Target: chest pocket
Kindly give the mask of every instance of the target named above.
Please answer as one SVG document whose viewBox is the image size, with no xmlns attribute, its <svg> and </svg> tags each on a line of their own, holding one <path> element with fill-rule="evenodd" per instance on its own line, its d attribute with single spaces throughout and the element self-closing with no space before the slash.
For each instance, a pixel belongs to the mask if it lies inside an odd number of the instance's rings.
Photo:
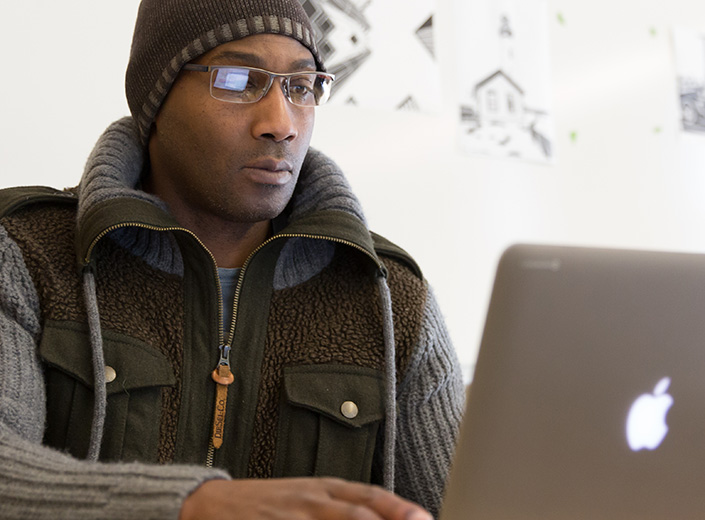
<svg viewBox="0 0 705 520">
<path fill-rule="evenodd" d="M 163 354 L 143 342 L 109 331 L 103 331 L 103 342 L 106 371 L 107 409 L 100 459 L 105 460 L 116 460 L 156 462 L 159 443 L 159 433 L 162 410 L 162 388 L 175 385 L 175 378 L 170 363 Z M 46 444 L 81 458 L 87 455 L 93 417 L 94 385 L 92 354 L 88 332 L 85 326 L 71 322 L 49 322 L 45 326 L 40 345 L 40 355 L 45 364 L 45 373 L 47 400 L 47 427 L 44 440 Z"/>
<path fill-rule="evenodd" d="M 369 482 L 371 478 L 372 464 L 379 425 L 384 417 L 384 385 L 382 372 L 376 370 L 338 365 L 317 365 L 301 367 L 288 367 L 284 369 L 284 393 L 280 406 L 280 415 L 275 472 L 275 476 L 333 476 L 356 481 Z"/>
</svg>

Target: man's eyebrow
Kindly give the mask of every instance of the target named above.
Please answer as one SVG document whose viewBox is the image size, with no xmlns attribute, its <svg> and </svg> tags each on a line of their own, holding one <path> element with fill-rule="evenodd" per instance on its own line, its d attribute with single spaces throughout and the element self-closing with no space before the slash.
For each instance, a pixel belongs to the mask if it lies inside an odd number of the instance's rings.
<svg viewBox="0 0 705 520">
<path fill-rule="evenodd" d="M 312 59 L 301 59 L 293 62 L 291 65 L 292 70 L 298 71 L 301 70 L 306 70 L 308 69 L 315 70 L 317 69 L 315 61 Z"/>
<path fill-rule="evenodd" d="M 263 62 L 262 58 L 255 54 L 237 51 L 223 50 L 211 56 L 210 61 L 217 61 L 236 62 L 245 63 L 258 66 Z"/>
<path fill-rule="evenodd" d="M 260 68 L 265 68 L 266 60 L 262 57 L 256 54 L 239 51 L 223 50 L 211 56 L 209 61 L 213 64 L 224 64 L 233 63 L 257 67 Z M 316 70 L 316 62 L 312 59 L 305 58 L 291 62 L 290 67 L 292 71 L 309 70 Z"/>
</svg>

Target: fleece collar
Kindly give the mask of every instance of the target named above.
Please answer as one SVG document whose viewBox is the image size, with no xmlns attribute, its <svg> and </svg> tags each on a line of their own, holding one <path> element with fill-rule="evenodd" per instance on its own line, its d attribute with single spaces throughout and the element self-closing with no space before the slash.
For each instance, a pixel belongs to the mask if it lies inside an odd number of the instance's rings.
<svg viewBox="0 0 705 520">
<path fill-rule="evenodd" d="M 84 264 L 89 263 L 96 244 L 108 234 L 120 244 L 141 255 L 149 264 L 171 272 L 178 272 L 182 269 L 173 238 L 169 233 L 155 233 L 154 230 L 175 229 L 180 227 L 169 213 L 162 200 L 137 188 L 145 163 L 145 151 L 140 141 L 138 131 L 132 119 L 128 117 L 119 120 L 108 127 L 96 144 L 88 160 L 78 190 L 77 255 Z M 276 231 L 283 234 L 313 236 L 351 244 L 365 251 L 379 264 L 359 201 L 354 195 L 346 179 L 336 164 L 318 151 L 310 149 L 304 161 L 297 186 L 291 201 L 281 218 L 277 219 Z"/>
</svg>

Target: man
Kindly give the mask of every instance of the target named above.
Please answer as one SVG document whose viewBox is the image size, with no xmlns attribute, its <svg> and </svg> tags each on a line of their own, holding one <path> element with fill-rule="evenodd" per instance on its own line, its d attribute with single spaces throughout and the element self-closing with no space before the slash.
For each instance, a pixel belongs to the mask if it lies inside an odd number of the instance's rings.
<svg viewBox="0 0 705 520">
<path fill-rule="evenodd" d="M 317 51 L 308 18 L 297 0 L 142 0 L 125 83 L 132 116 L 112 124 L 97 143 L 78 189 L 61 192 L 46 188 L 5 189 L 0 200 L 0 518 L 422 518 L 438 511 L 461 412 L 463 390 L 457 362 L 435 303 L 415 263 L 402 249 L 368 231 L 358 203 L 335 164 L 309 146 L 316 106 L 326 101 L 332 81 Z"/>
</svg>

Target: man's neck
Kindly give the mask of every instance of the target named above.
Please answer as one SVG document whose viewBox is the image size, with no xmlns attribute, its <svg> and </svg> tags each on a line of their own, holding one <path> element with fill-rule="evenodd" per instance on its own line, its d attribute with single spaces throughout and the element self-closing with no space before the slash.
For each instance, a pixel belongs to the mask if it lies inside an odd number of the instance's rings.
<svg viewBox="0 0 705 520">
<path fill-rule="evenodd" d="M 242 267 L 250 254 L 268 238 L 271 232 L 271 223 L 267 221 L 255 223 L 207 222 L 187 222 L 175 215 L 180 224 L 194 233 L 212 254 L 218 267 L 225 268 L 233 268 Z"/>
<path fill-rule="evenodd" d="M 188 207 L 173 203 L 169 205 L 169 197 L 162 196 L 179 225 L 195 234 L 213 256 L 218 267 L 225 268 L 235 268 L 242 267 L 249 255 L 271 235 L 271 222 L 268 220 L 256 222 L 236 222 L 201 212 L 191 211 Z M 152 183 L 148 180 L 143 183 L 142 190 L 159 195 L 153 188 Z"/>
<path fill-rule="evenodd" d="M 244 224 L 226 226 L 224 233 L 218 230 L 214 233 L 204 230 L 194 232 L 214 256 L 218 267 L 227 268 L 233 268 L 242 267 L 251 253 L 265 241 L 271 235 L 271 225 L 269 221 L 249 225 L 246 229 Z"/>
</svg>

